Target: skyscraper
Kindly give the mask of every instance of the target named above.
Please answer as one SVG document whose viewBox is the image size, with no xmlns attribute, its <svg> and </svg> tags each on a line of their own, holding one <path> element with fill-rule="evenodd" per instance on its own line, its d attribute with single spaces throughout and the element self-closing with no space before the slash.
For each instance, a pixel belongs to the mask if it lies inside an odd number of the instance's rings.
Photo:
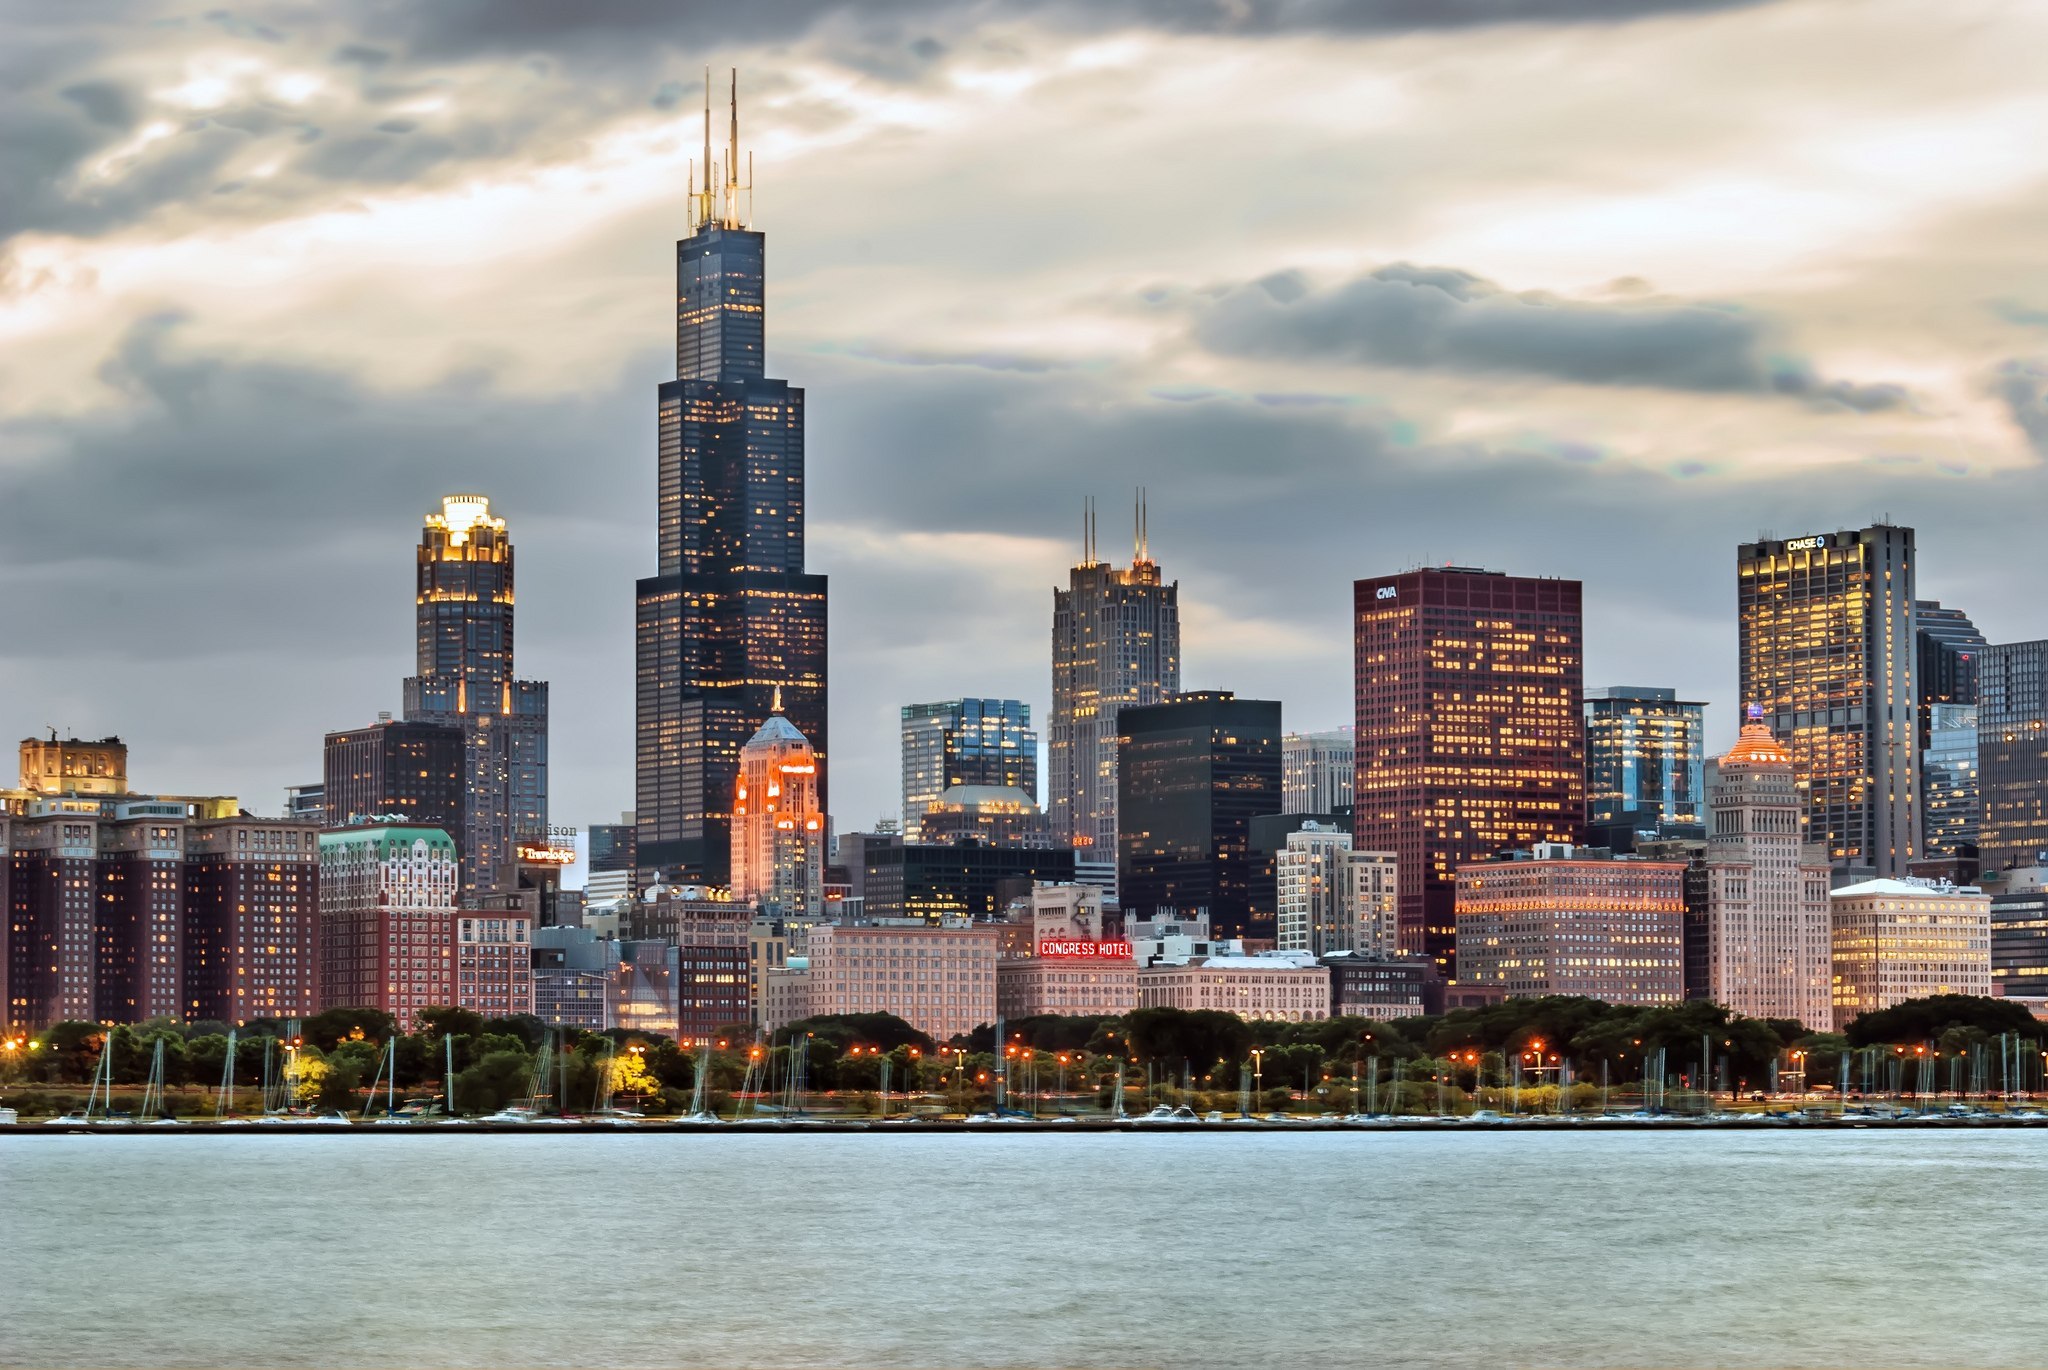
<svg viewBox="0 0 2048 1370">
<path fill-rule="evenodd" d="M 1278 701 L 1242 700 L 1227 692 L 1189 692 L 1155 704 L 1126 706 L 1119 712 L 1118 805 L 1119 887 L 1123 908 L 1148 918 L 1156 909 L 1207 910 L 1217 938 L 1274 936 L 1276 893 L 1270 868 L 1254 860 L 1250 843 L 1251 819 L 1274 812 L 1281 795 L 1281 705 Z"/>
<path fill-rule="evenodd" d="M 374 724 L 362 728 L 330 733 L 325 738 L 322 825 L 332 828 L 377 817 L 401 818 L 414 823 L 440 826 L 459 839 L 465 834 L 465 823 L 468 737 L 461 726 L 432 723 L 393 721 L 387 713 Z"/>
<path fill-rule="evenodd" d="M 1587 813 L 1589 829 L 1603 833 L 1602 845 L 1628 847 L 1632 843 L 1604 840 L 1605 829 L 1628 834 L 1643 830 L 1697 829 L 1703 818 L 1703 704 L 1677 700 L 1675 689 L 1619 686 L 1589 691 L 1584 701 L 1587 759 Z"/>
<path fill-rule="evenodd" d="M 427 515 L 417 555 L 417 674 L 403 681 L 404 720 L 459 728 L 464 740 L 462 829 L 455 833 L 466 891 L 489 891 L 509 879 L 517 842 L 544 839 L 547 828 L 548 778 L 547 730 L 548 688 L 545 682 L 519 680 L 514 677 L 514 561 L 505 519 L 491 516 L 489 500 L 480 494 L 445 496 L 441 513 Z"/>
<path fill-rule="evenodd" d="M 1015 787 L 1037 802 L 1037 733 L 1030 727 L 1030 705 L 1018 700 L 967 698 L 904 706 L 901 711 L 902 775 L 902 822 L 905 842 L 921 842 L 920 823 L 926 808 L 953 786 Z"/>
<path fill-rule="evenodd" d="M 790 724 L 816 748 L 819 807 L 826 796 L 826 578 L 804 571 L 805 483 L 804 391 L 765 374 L 765 234 L 747 227 L 750 187 L 740 181 L 736 84 L 722 181 L 712 167 L 708 78 L 701 191 L 692 187 L 689 236 L 677 243 L 676 378 L 658 390 L 658 574 L 638 582 L 636 622 L 636 818 L 640 867 L 686 881 L 724 885 L 730 879 L 731 811 L 742 747 L 768 719 L 779 690 Z"/>
<path fill-rule="evenodd" d="M 1288 733 L 1283 740 L 1283 812 L 1293 814 L 1331 814 L 1351 807 L 1356 770 L 1354 729 L 1349 727 L 1313 733 Z"/>
<path fill-rule="evenodd" d="M 769 917 L 818 917 L 823 913 L 824 816 L 818 802 L 816 754 L 800 731 L 776 709 L 740 752 L 740 773 L 732 805 L 731 885 L 734 898 L 756 903 Z"/>
<path fill-rule="evenodd" d="M 1928 742 L 1922 753 L 1923 852 L 1929 857 L 1957 854 L 1964 846 L 1976 846 L 1979 835 L 1979 745 L 1977 704 L 1933 703 L 1925 711 L 1929 724 Z"/>
<path fill-rule="evenodd" d="M 1738 550 L 1739 691 L 1743 704 L 1760 704 L 1771 733 L 1787 747 L 1804 793 L 1811 839 L 1823 844 L 1834 867 L 1903 875 L 1918 851 L 1920 836 L 1917 753 L 1919 696 L 1914 635 L 1914 533 L 1911 529 L 1882 523 L 1865 529 L 1742 544 Z"/>
<path fill-rule="evenodd" d="M 1577 581 L 1519 577 L 1472 568 L 1442 567 L 1356 581 L 1354 588 L 1357 770 L 1355 831 L 1358 848 L 1394 852 L 1400 879 L 1400 949 L 1427 954 L 1451 971 L 1455 954 L 1455 872 L 1458 866 L 1539 842 L 1576 842 L 1585 818 L 1582 591 Z"/>
<path fill-rule="evenodd" d="M 1982 866 L 1986 871 L 2011 866 L 2029 867 L 2048 863 L 2048 773 L 2048 640 L 1987 646 L 1979 655 L 1977 730 L 1978 740 L 1979 844 Z"/>
<path fill-rule="evenodd" d="M 1071 569 L 1069 589 L 1054 591 L 1052 716 L 1048 749 L 1050 780 L 1047 806 L 1056 837 L 1086 852 L 1118 853 L 1118 714 L 1127 705 L 1151 705 L 1180 690 L 1180 650 L 1177 583 L 1163 583 L 1158 565 L 1150 559 L 1145 514 L 1140 504 L 1132 566 L 1119 570 L 1096 558 L 1093 510 L 1087 516 L 1083 563 Z"/>
<path fill-rule="evenodd" d="M 1915 601 L 1913 607 L 1920 710 L 1920 748 L 1931 746 L 1933 725 L 1932 706 L 1945 704 L 1972 705 L 1977 702 L 1978 652 L 1989 643 L 1963 610 L 1943 607 L 1939 601 Z"/>
<path fill-rule="evenodd" d="M 1793 1019 L 1818 1032 L 1832 1023 L 1827 862 L 1821 846 L 1810 843 L 1792 755 L 1761 719 L 1761 706 L 1753 706 L 1736 746 L 1708 766 L 1709 808 L 1704 916 L 1688 918 L 1689 966 L 1698 968 L 1687 997 L 1709 999 L 1746 1016 Z"/>
<path fill-rule="evenodd" d="M 1343 952 L 1382 957 L 1395 951 L 1397 868 L 1391 853 L 1354 851 L 1352 835 L 1339 828 L 1310 821 L 1288 835 L 1284 846 L 1276 855 L 1276 944 L 1279 951 L 1305 951 L 1317 957 Z"/>
</svg>

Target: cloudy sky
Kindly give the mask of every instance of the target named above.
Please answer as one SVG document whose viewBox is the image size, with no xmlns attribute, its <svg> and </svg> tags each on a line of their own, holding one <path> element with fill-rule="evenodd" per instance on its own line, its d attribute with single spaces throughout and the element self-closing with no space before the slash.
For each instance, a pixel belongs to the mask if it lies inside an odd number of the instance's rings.
<svg viewBox="0 0 2048 1370">
<path fill-rule="evenodd" d="M 763 0 L 322 0 L 219 9 L 142 0 L 0 0 L 0 688 L 9 728 L 124 734 L 141 787 L 236 794 L 273 813 L 285 784 L 318 778 L 321 734 L 394 708 L 411 659 L 411 558 L 421 516 L 457 488 L 489 493 L 518 541 L 520 673 L 552 681 L 555 821 L 586 825 L 632 805 L 632 582 L 654 569 L 654 386 L 672 373 L 671 275 L 706 65 L 737 68 L 770 260 L 769 369 L 809 389 L 811 566 L 832 576 L 834 807 L 842 830 L 896 809 L 895 706 L 968 693 L 1049 701 L 1050 592 L 1078 552 L 1082 498 L 1097 496 L 1109 548 L 1135 485 L 1149 486 L 1153 553 L 1182 587 L 1187 685 L 1283 699 L 1293 728 L 1348 721 L 1350 580 L 1445 560 L 1587 581 L 1589 684 L 1665 684 L 1707 701 L 1716 744 L 1734 730 L 1733 545 L 1893 518 L 1919 529 L 1921 594 L 1966 607 L 1994 641 L 2045 636 L 2042 457 L 2048 450 L 2048 8 L 1987 0 L 1074 0 L 1070 3 Z"/>
</svg>

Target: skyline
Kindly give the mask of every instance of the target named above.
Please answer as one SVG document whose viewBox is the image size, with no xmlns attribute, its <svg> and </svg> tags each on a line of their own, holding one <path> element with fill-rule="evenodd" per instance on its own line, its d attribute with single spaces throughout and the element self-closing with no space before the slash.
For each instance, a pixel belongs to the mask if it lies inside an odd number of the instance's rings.
<svg viewBox="0 0 2048 1370">
<path fill-rule="evenodd" d="M 655 44 L 618 5 L 584 27 L 513 35 L 551 61 L 520 86 L 527 48 L 457 49 L 453 29 L 398 36 L 367 6 L 264 37 L 261 18 L 157 30 L 117 48 L 56 16 L 25 24 L 23 108 L 56 156 L 0 244 L 0 537 L 16 576 L 0 673 L 20 732 L 120 733 L 143 786 L 235 794 L 261 814 L 320 772 L 319 737 L 398 709 L 416 521 L 452 490 L 479 489 L 519 530 L 523 674 L 553 686 L 551 811 L 581 828 L 632 806 L 631 615 L 617 588 L 651 566 L 649 385 L 661 379 L 670 245 L 682 235 L 700 65 L 737 65 L 771 255 L 769 368 L 810 391 L 813 566 L 835 578 L 834 826 L 852 832 L 897 809 L 897 708 L 953 695 L 1018 698 L 1050 718 L 1049 595 L 1078 557 L 1081 500 L 1151 486 L 1153 555 L 1183 587 L 1185 686 L 1282 700 L 1290 731 L 1348 722 L 1351 580 L 1449 561 L 1586 583 L 1587 685 L 1646 684 L 1706 701 L 1709 752 L 1735 740 L 1735 546 L 1756 536 L 1854 529 L 1885 513 L 1918 531 L 1920 596 L 1965 608 L 1995 643 L 2048 636 L 2026 588 L 2042 554 L 2012 535 L 2040 489 L 2047 275 L 2026 255 L 2048 203 L 2020 140 L 2043 104 L 2018 78 L 2029 21 L 1982 5 L 1933 21 L 1901 7 L 1813 4 L 1598 6 L 1663 12 L 1635 22 L 1232 33 L 1093 28 L 1048 5 L 969 44 L 966 21 L 898 6 L 890 42 L 843 10 L 778 43 Z M 1723 67 L 1767 36 L 1784 64 L 1743 69 L 1755 109 L 1700 108 Z M 1538 96 L 1559 61 L 1600 76 L 1564 99 Z M 1528 122 L 1509 167 L 1486 144 L 1507 118 Z M 1754 232 L 1716 212 L 1715 185 L 1738 187 Z M 1962 43 L 1900 84 L 1903 53 Z M 130 141 L 139 161 L 66 181 Z M 213 122 L 147 137 L 152 116 Z"/>
</svg>

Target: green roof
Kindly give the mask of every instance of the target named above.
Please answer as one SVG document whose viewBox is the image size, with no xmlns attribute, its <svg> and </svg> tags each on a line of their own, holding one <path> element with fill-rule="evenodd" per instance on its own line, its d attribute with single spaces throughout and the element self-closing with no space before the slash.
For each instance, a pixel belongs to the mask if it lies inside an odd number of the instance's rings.
<svg viewBox="0 0 2048 1370">
<path fill-rule="evenodd" d="M 452 858 L 456 856 L 455 842 L 445 829 L 433 826 L 404 824 L 372 824 L 322 832 L 319 836 L 319 847 L 322 855 L 352 846 L 368 846 L 378 860 L 390 859 L 394 853 L 405 854 L 418 841 L 425 841 L 433 852 Z"/>
</svg>

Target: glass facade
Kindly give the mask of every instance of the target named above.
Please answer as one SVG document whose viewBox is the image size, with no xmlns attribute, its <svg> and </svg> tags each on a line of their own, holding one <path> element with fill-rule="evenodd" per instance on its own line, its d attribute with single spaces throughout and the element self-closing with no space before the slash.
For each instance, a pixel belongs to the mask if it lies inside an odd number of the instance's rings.
<svg viewBox="0 0 2048 1370">
<path fill-rule="evenodd" d="M 967 698 L 904 706 L 900 712 L 902 755 L 902 824 L 906 842 L 920 842 L 920 822 L 927 808 L 954 786 L 1016 787 L 1037 800 L 1037 733 L 1031 728 L 1030 705 L 1018 700 Z"/>
<path fill-rule="evenodd" d="M 1977 701 L 1978 652 L 1989 643 L 1963 611 L 1942 606 L 1939 601 L 1915 601 L 1913 605 L 1919 693 L 1921 707 L 1919 744 L 1924 750 L 1931 742 L 1934 706 L 1945 704 L 1974 705 Z"/>
<path fill-rule="evenodd" d="M 1983 868 L 2039 865 L 2048 849 L 2048 640 L 1988 646 L 1980 653 L 1978 723 L 1979 846 Z"/>
<path fill-rule="evenodd" d="M 2048 997 L 2048 890 L 2041 887 L 2037 878 L 2044 873 L 2035 869 L 2023 888 L 2014 888 L 1990 895 L 1992 980 L 1999 993 L 2006 996 Z"/>
<path fill-rule="evenodd" d="M 466 736 L 463 728 L 435 723 L 386 721 L 360 729 L 331 733 L 325 737 L 323 826 L 334 827 L 375 817 L 400 817 L 409 822 L 441 826 L 459 839 L 465 831 Z"/>
<path fill-rule="evenodd" d="M 1744 544 L 1737 551 L 1739 687 L 1743 704 L 1759 706 L 1774 736 L 1788 748 L 1805 793 L 1811 839 L 1822 843 L 1836 868 L 1863 868 L 1885 876 L 1905 873 L 1921 841 L 1917 761 L 1918 673 L 1913 627 L 1914 535 L 1910 528 L 1878 524 L 1867 529 Z"/>
<path fill-rule="evenodd" d="M 779 693 L 783 713 L 817 750 L 819 805 L 827 798 L 826 578 L 805 573 L 805 410 L 803 389 L 765 376 L 765 237 L 728 215 L 706 215 L 677 247 L 677 380 L 660 385 L 657 400 L 657 576 L 638 581 L 636 624 L 636 858 L 642 868 L 692 882 L 724 884 L 730 879 L 731 813 L 740 750 L 769 717 Z"/>
<path fill-rule="evenodd" d="M 1276 892 L 1270 866 L 1255 859 L 1249 842 L 1252 818 L 1277 812 L 1281 799 L 1281 705 L 1277 701 L 1241 700 L 1226 692 L 1187 693 L 1158 704 L 1124 707 L 1118 714 L 1118 882 L 1123 909 L 1145 917 L 1168 907 L 1185 913 L 1206 908 L 1216 938 L 1275 936 Z"/>
<path fill-rule="evenodd" d="M 1704 704 L 1678 700 L 1672 689 L 1620 686 L 1588 692 L 1584 703 L 1586 738 L 1588 819 L 1592 824 L 1615 823 L 1634 813 L 1645 827 L 1701 824 L 1704 792 Z"/>
<path fill-rule="evenodd" d="M 1576 842 L 1585 816 L 1582 590 L 1579 582 L 1511 576 L 1472 568 L 1429 568 L 1355 583 L 1356 773 L 1354 832 L 1359 849 L 1392 851 L 1400 871 L 1399 936 L 1402 951 L 1428 954 L 1450 975 L 1455 959 L 1455 869 L 1539 842 Z"/>
<path fill-rule="evenodd" d="M 1923 850 L 1930 856 L 1957 853 L 1963 846 L 1974 846 L 1978 840 L 1979 795 L 1977 705 L 1938 703 L 1928 706 L 1929 740 L 1922 754 L 1923 798 Z"/>
</svg>

